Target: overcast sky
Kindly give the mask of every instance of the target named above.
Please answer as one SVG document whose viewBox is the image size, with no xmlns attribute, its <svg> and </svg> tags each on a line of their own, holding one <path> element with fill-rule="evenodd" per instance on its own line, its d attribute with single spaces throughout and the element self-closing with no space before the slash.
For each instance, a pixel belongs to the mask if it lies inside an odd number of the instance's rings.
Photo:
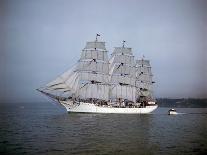
<svg viewBox="0 0 207 155">
<path fill-rule="evenodd" d="M 49 82 L 69 68 L 79 59 L 81 51 L 85 45 L 85 41 L 94 41 L 96 33 L 101 34 L 100 40 L 106 41 L 106 46 L 110 54 L 113 50 L 113 47 L 121 45 L 122 40 L 126 40 L 126 46 L 131 47 L 135 56 L 140 59 L 142 55 L 151 60 L 152 69 L 156 83 L 154 86 L 155 97 L 189 97 L 207 97 L 207 0 L 5 0 L 1 0 L 0 5 L 0 102 L 26 102 L 47 101 L 44 97 L 34 90 Z"/>
</svg>

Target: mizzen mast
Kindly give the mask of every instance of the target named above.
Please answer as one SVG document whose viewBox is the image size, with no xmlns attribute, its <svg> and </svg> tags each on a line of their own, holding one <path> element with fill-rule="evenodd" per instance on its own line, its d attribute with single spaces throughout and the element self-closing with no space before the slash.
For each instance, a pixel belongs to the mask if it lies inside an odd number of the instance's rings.
<svg viewBox="0 0 207 155">
<path fill-rule="evenodd" d="M 141 101 L 152 100 L 153 98 L 153 92 L 152 85 L 154 82 L 152 80 L 153 74 L 152 76 L 150 61 L 145 59 L 144 55 L 141 60 L 137 60 L 136 63 L 136 69 L 137 67 L 136 74 L 136 82 L 137 90 L 139 98 L 137 98 L 137 100 L 143 102 Z"/>
</svg>

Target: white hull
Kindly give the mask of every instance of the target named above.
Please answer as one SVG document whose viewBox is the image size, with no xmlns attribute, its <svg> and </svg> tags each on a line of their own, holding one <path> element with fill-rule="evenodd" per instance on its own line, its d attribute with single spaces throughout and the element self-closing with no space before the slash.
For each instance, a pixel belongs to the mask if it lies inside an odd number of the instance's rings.
<svg viewBox="0 0 207 155">
<path fill-rule="evenodd" d="M 61 104 L 65 107 L 68 112 L 88 113 L 108 113 L 131 114 L 146 114 L 151 112 L 155 110 L 158 106 L 157 104 L 152 105 L 144 107 L 145 108 L 122 108 L 106 106 L 99 106 L 91 103 L 87 103 L 81 102 L 79 104 L 75 104 L 75 106 L 72 101 L 60 101 Z"/>
<path fill-rule="evenodd" d="M 178 113 L 174 111 L 171 111 L 170 110 L 169 115 L 177 115 Z"/>
</svg>

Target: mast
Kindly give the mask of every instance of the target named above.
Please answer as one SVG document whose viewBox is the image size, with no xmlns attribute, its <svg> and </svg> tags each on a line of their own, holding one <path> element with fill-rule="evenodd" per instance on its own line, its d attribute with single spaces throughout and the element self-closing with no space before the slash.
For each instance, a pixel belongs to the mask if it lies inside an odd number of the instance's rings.
<svg viewBox="0 0 207 155">
<path fill-rule="evenodd" d="M 101 36 L 98 34 L 96 34 L 96 38 L 95 41 L 89 42 L 87 42 L 85 48 L 82 50 L 81 57 L 78 63 L 77 71 L 79 75 L 79 86 L 77 94 L 79 99 L 84 100 L 89 100 L 87 99 L 96 100 L 101 100 L 108 101 L 109 97 L 109 65 L 107 51 L 105 47 L 105 42 L 102 42 L 98 41 L 98 36 Z"/>
<path fill-rule="evenodd" d="M 113 52 L 109 61 L 110 63 L 110 72 L 109 70 L 111 87 L 110 90 L 110 99 L 115 101 L 126 100 L 133 102 L 135 102 L 136 98 L 135 78 L 135 66 L 134 57 L 130 48 L 125 47 L 125 41 L 122 42 L 122 47 L 115 47 L 114 51 Z"/>
<path fill-rule="evenodd" d="M 136 83 L 137 91 L 139 98 L 136 99 L 140 101 L 147 100 L 152 100 L 153 98 L 153 94 L 152 85 L 154 82 L 152 80 L 153 74 L 152 76 L 150 61 L 145 59 L 144 60 L 144 55 L 143 58 L 141 60 L 137 60 L 136 63 L 136 69 L 137 67 L 136 74 Z"/>
</svg>

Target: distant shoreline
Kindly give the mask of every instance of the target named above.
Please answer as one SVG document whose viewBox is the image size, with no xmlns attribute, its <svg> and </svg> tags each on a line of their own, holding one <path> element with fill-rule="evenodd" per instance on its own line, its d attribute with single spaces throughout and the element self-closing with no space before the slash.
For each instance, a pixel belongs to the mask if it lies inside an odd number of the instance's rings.
<svg viewBox="0 0 207 155">
<path fill-rule="evenodd" d="M 170 107 L 185 108 L 207 108 L 207 99 L 203 99 L 189 98 L 174 99 L 164 98 L 158 98 L 156 99 L 159 106 L 160 107 Z"/>
</svg>

